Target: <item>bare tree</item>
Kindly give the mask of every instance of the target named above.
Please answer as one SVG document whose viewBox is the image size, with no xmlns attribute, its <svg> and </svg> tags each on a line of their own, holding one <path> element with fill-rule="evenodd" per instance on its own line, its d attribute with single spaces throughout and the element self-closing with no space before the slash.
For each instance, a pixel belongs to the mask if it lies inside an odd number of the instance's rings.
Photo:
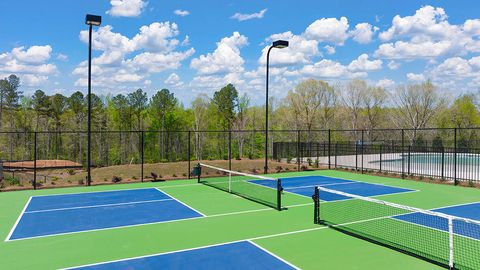
<svg viewBox="0 0 480 270">
<path fill-rule="evenodd" d="M 233 125 L 235 131 L 236 129 L 236 132 L 234 132 L 234 136 L 237 142 L 238 146 L 239 154 L 239 158 L 243 158 L 243 148 L 245 140 L 248 135 L 246 132 L 242 132 L 240 131 L 245 130 L 248 122 L 248 116 L 247 111 L 250 104 L 250 99 L 246 93 L 239 98 L 238 113 L 236 119 L 235 118 Z"/>
<path fill-rule="evenodd" d="M 360 128 L 360 120 L 362 109 L 362 105 L 368 86 L 366 82 L 362 80 L 353 80 L 348 83 L 343 89 L 342 96 L 342 102 L 348 114 L 348 118 L 350 119 L 350 129 L 356 130 Z"/>
<path fill-rule="evenodd" d="M 203 138 L 202 133 L 198 131 L 204 130 L 208 128 L 208 123 L 207 119 L 208 113 L 208 109 L 210 101 L 207 95 L 199 95 L 192 103 L 192 108 L 194 116 L 193 128 L 195 141 L 194 145 L 194 149 L 196 156 L 198 160 L 202 160 L 203 156 L 202 155 L 203 150 L 202 146 Z"/>
<path fill-rule="evenodd" d="M 443 102 L 438 93 L 437 88 L 429 81 L 419 84 L 415 84 L 398 87 L 395 96 L 393 97 L 393 101 L 396 106 L 395 112 L 391 115 L 394 123 L 401 128 L 410 128 L 414 131 L 410 139 L 414 140 L 417 136 L 417 131 L 418 129 L 427 127 L 429 123 L 436 111 L 436 110 Z"/>
<path fill-rule="evenodd" d="M 313 79 L 308 79 L 297 85 L 295 89 L 287 94 L 286 101 L 286 105 L 291 108 L 297 129 L 301 129 L 312 130 L 314 124 L 317 119 L 324 97 L 325 99 L 324 83 Z"/>
<path fill-rule="evenodd" d="M 367 120 L 365 124 L 366 127 L 369 131 L 379 127 L 383 119 L 384 115 L 384 111 L 383 107 L 387 101 L 388 97 L 387 93 L 385 89 L 380 87 L 368 87 L 365 93 L 362 97 L 362 106 L 364 109 Z"/>
</svg>

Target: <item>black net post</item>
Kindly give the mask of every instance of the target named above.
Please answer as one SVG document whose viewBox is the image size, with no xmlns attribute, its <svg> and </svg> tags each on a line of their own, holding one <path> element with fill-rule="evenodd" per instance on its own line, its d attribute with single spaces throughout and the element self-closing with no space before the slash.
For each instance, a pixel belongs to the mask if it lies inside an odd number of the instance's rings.
<svg viewBox="0 0 480 270">
<path fill-rule="evenodd" d="M 408 149 L 407 162 L 407 175 L 408 177 L 411 173 L 411 166 L 410 168 L 411 164 L 411 145 L 408 145 Z"/>
<path fill-rule="evenodd" d="M 188 165 L 188 172 L 187 170 L 188 179 L 192 178 L 191 177 L 191 131 L 188 131 L 188 140 L 187 149 L 188 161 L 187 159 Z"/>
<path fill-rule="evenodd" d="M 405 178 L 405 167 L 404 150 L 405 145 L 404 142 L 404 129 L 402 129 L 401 132 L 401 152 L 402 168 L 401 177 L 404 178 Z"/>
<path fill-rule="evenodd" d="M 457 128 L 455 128 L 454 131 L 454 185 L 458 185 L 457 174 Z"/>
<path fill-rule="evenodd" d="M 141 136 L 141 143 L 140 147 L 141 151 L 141 182 L 144 182 L 144 131 L 141 131 L 140 138 Z"/>
<path fill-rule="evenodd" d="M 363 175 L 364 171 L 364 130 L 361 130 L 361 172 Z"/>
<path fill-rule="evenodd" d="M 319 192 L 319 188 L 317 187 L 315 187 L 313 196 L 312 197 L 312 198 L 314 202 L 314 224 L 320 224 L 320 209 Z"/>
<path fill-rule="evenodd" d="M 37 132 L 34 132 L 34 153 L 33 157 L 34 169 L 34 175 L 32 183 L 34 190 L 36 190 L 36 186 L 37 186 L 36 182 L 37 170 Z"/>
<path fill-rule="evenodd" d="M 282 205 L 281 201 L 281 197 L 283 190 L 281 183 L 281 179 L 278 179 L 277 182 L 277 210 L 280 211 L 282 210 L 281 204 Z"/>
<path fill-rule="evenodd" d="M 229 170 L 232 170 L 232 133 L 230 129 L 228 132 L 228 158 Z M 268 173 L 268 170 L 264 171 L 267 173 Z"/>
</svg>

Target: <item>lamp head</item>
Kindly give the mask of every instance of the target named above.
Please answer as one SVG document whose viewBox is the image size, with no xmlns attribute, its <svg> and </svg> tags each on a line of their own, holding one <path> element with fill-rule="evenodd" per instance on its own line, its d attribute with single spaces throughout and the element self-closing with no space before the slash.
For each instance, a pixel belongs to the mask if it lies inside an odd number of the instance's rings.
<svg viewBox="0 0 480 270">
<path fill-rule="evenodd" d="M 85 21 L 87 25 L 100 26 L 101 24 L 101 16 L 88 14 L 86 16 L 86 21 Z"/>
<path fill-rule="evenodd" d="M 284 40 L 276 40 L 278 41 L 274 41 L 272 45 L 275 48 L 279 48 L 279 49 L 288 47 L 289 46 L 289 42 Z"/>
</svg>

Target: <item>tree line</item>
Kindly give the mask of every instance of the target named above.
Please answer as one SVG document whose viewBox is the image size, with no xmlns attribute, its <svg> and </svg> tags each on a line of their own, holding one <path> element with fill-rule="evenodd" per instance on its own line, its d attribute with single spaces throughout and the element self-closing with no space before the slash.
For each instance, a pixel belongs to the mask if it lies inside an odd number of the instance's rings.
<svg viewBox="0 0 480 270">
<path fill-rule="evenodd" d="M 415 130 L 429 127 L 454 128 L 480 127 L 480 117 L 478 93 L 468 93 L 449 98 L 430 81 L 398 86 L 394 91 L 389 91 L 384 88 L 373 86 L 362 80 L 353 80 L 343 84 L 334 84 L 319 80 L 309 79 L 301 82 L 283 98 L 272 98 L 270 111 L 271 129 L 285 130 L 290 129 L 312 130 L 327 129 L 353 129 L 406 128 Z M 211 95 L 199 94 L 187 108 L 167 89 L 161 89 L 149 98 L 144 90 L 138 89 L 130 93 L 104 96 L 92 95 L 92 130 L 150 130 L 163 131 L 186 130 L 263 130 L 265 121 L 264 106 L 253 105 L 248 94 L 240 95 L 234 85 L 228 84 Z M 43 90 L 36 90 L 33 95 L 23 95 L 20 79 L 14 74 L 0 81 L 0 131 L 86 131 L 87 113 L 87 96 L 80 90 L 68 96 L 60 94 L 47 95 Z"/>
</svg>

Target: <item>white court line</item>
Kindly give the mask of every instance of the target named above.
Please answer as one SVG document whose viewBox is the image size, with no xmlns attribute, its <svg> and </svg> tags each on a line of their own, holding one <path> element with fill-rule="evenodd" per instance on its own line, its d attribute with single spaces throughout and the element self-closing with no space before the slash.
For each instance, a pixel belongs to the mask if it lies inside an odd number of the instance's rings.
<svg viewBox="0 0 480 270">
<path fill-rule="evenodd" d="M 29 197 L 29 198 L 23 209 L 17 219 L 9 233 L 4 241 L 6 242 L 11 240 L 10 239 L 10 238 L 15 230 L 18 224 L 26 210 L 31 201 L 32 197 Z"/>
<path fill-rule="evenodd" d="M 62 208 L 52 209 L 40 210 L 28 211 L 24 212 L 25 214 L 36 213 L 48 212 L 59 211 L 70 210 L 81 209 L 96 208 L 112 206 L 118 206 L 125 205 L 138 204 L 156 202 L 168 201 L 175 200 L 171 198 L 169 199 L 148 200 L 144 201 L 129 202 L 123 203 L 117 203 L 98 205 L 83 206 L 75 207 Z"/>
<path fill-rule="evenodd" d="M 296 266 L 282 258 L 270 251 L 264 248 L 250 240 L 247 240 L 247 242 L 248 242 L 256 247 L 261 250 L 265 252 L 271 256 L 277 259 L 293 268 L 299 270 L 300 268 Z"/>
<path fill-rule="evenodd" d="M 149 187 L 147 188 L 137 188 L 125 189 L 107 190 L 92 191 L 84 192 L 71 193 L 53 194 L 34 195 L 31 197 L 37 197 L 56 196 L 73 195 L 90 194 L 94 193 L 111 192 L 133 191 L 138 190 L 142 190 L 155 189 L 155 187 Z"/>
<path fill-rule="evenodd" d="M 204 217 L 206 217 L 206 215 L 199 211 L 195 209 L 181 201 L 172 196 L 166 192 L 159 189 L 160 188 L 154 188 L 158 191 L 171 198 L 179 203 L 192 210 L 196 212 Z"/>
<path fill-rule="evenodd" d="M 352 181 L 351 182 L 343 183 L 335 183 L 325 184 L 313 185 L 301 186 L 289 187 L 284 189 L 290 189 L 303 188 L 307 188 L 319 186 L 323 187 L 327 186 L 338 185 L 355 184 L 357 184 L 360 182 Z"/>
</svg>

